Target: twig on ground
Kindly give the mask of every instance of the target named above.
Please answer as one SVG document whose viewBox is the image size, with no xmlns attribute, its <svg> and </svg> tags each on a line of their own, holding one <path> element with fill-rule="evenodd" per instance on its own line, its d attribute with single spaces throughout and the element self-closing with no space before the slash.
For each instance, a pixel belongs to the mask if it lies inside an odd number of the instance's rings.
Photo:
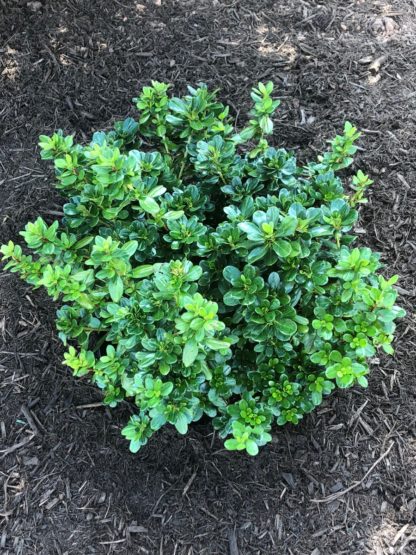
<svg viewBox="0 0 416 555">
<path fill-rule="evenodd" d="M 330 495 L 322 499 L 312 499 L 312 502 L 319 503 L 329 503 L 341 497 L 350 491 L 354 489 L 363 483 L 380 462 L 388 455 L 392 448 L 395 442 L 391 442 L 391 443 L 387 449 L 374 463 L 361 479 L 347 488 L 343 490 Z"/>
<path fill-rule="evenodd" d="M 102 407 L 104 406 L 102 402 L 94 402 L 96 403 L 91 403 L 79 405 L 75 406 L 75 409 L 80 410 L 85 409 L 89 409 Z"/>
<path fill-rule="evenodd" d="M 39 435 L 39 430 L 35 422 L 29 409 L 24 405 L 22 405 L 21 410 L 29 425 L 35 435 Z"/>
<path fill-rule="evenodd" d="M 184 497 L 188 491 L 192 484 L 197 474 L 197 471 L 195 471 L 191 476 L 184 488 L 182 493 L 182 497 Z"/>
<path fill-rule="evenodd" d="M 2 453 L 0 460 L 4 459 L 7 455 L 8 455 L 19 449 L 31 441 L 35 436 L 35 434 L 31 434 L 33 435 L 28 436 L 21 441 L 17 443 L 10 447 L 0 451 L 0 453 Z"/>
</svg>

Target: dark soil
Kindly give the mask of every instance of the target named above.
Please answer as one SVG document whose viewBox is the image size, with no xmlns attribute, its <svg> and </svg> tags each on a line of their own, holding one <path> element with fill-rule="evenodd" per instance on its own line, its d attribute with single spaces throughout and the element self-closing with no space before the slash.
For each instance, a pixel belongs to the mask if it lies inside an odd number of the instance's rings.
<svg viewBox="0 0 416 555">
<path fill-rule="evenodd" d="M 412 310 L 415 298 L 416 240 L 415 234 L 416 24 L 414 0 L 280 0 L 110 0 L 60 0 L 35 2 L 0 0 L 0 202 L 1 242 L 18 237 L 18 230 L 39 215 L 51 220 L 62 204 L 46 164 L 40 162 L 36 146 L 38 135 L 61 127 L 81 140 L 131 111 L 131 99 L 150 78 L 172 82 L 177 92 L 200 81 L 219 87 L 236 112 L 244 114 L 250 87 L 259 80 L 273 80 L 283 101 L 274 142 L 300 151 L 300 157 L 315 155 L 348 118 L 365 131 L 356 164 L 375 179 L 369 204 L 363 209 L 359 232 L 364 242 L 381 252 L 389 273 L 400 273 L 401 302 L 409 316 L 400 324 L 395 357 L 376 360 L 368 389 L 337 393 L 298 427 L 275 430 L 274 439 L 257 458 L 226 452 L 207 426 L 195 426 L 186 438 L 166 428 L 137 455 L 130 454 L 119 430 L 128 417 L 128 408 L 106 409 L 101 406 L 99 392 L 86 381 L 74 379 L 60 363 L 63 351 L 54 329 L 54 307 L 42 291 L 34 291 L 13 275 L 0 274 L 0 486 L 0 553 L 28 555 L 147 554 L 290 554 L 295 555 L 416 554 L 416 441 L 415 322 Z"/>
</svg>

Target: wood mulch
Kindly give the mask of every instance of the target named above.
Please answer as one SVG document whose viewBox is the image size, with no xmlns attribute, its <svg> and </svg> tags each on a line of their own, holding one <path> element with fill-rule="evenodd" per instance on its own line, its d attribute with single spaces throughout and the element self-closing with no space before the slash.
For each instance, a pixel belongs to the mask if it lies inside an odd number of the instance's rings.
<svg viewBox="0 0 416 555">
<path fill-rule="evenodd" d="M 315 156 L 348 119 L 364 130 L 355 166 L 369 173 L 375 181 L 358 229 L 362 242 L 380 251 L 388 274 L 399 273 L 401 303 L 409 313 L 398 329 L 395 357 L 375 359 L 368 390 L 356 389 L 336 393 L 296 428 L 276 429 L 273 440 L 256 458 L 226 452 L 209 427 L 197 426 L 184 438 L 171 429 L 162 430 L 138 455 L 132 455 L 119 432 L 129 413 L 124 406 L 111 411 L 101 406 L 99 392 L 85 380 L 76 380 L 59 364 L 63 353 L 54 328 L 54 307 L 42 291 L 34 291 L 13 275 L 0 274 L 0 554 L 10 555 L 166 554 L 387 555 L 416 553 L 416 440 L 415 321 L 414 317 L 416 254 L 415 220 L 416 128 L 416 3 L 411 0 L 215 0 L 44 0 L 38 1 L 0 0 L 0 242 L 16 238 L 23 225 L 39 215 L 49 220 L 59 215 L 62 200 L 54 189 L 49 166 L 38 159 L 37 136 L 61 128 L 85 141 L 93 131 L 134 113 L 130 100 L 149 79 L 172 82 L 177 92 L 201 80 L 219 89 L 243 122 L 250 87 L 259 80 L 273 80 L 281 100 L 274 143 L 297 150 L 300 158 Z"/>
</svg>

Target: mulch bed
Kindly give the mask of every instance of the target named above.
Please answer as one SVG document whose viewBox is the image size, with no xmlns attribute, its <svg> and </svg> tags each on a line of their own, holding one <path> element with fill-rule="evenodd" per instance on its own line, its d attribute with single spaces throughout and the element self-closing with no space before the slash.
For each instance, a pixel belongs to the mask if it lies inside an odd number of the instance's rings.
<svg viewBox="0 0 416 555">
<path fill-rule="evenodd" d="M 196 424 L 185 438 L 166 428 L 137 455 L 132 455 L 119 432 L 129 413 L 125 406 L 110 411 L 100 405 L 100 393 L 85 380 L 75 380 L 60 363 L 63 351 L 54 329 L 54 307 L 42 291 L 33 291 L 12 274 L 0 274 L 0 553 L 25 555 L 150 554 L 287 554 L 296 555 L 411 554 L 416 552 L 416 442 L 415 319 L 412 311 L 416 293 L 415 180 L 416 86 L 416 3 L 411 0 L 307 0 L 113 0 L 66 0 L 42 1 L 0 0 L 0 242 L 18 238 L 18 230 L 39 215 L 51 221 L 63 202 L 54 190 L 49 166 L 38 159 L 37 136 L 61 127 L 81 140 L 132 112 L 130 100 L 151 79 L 173 82 L 177 92 L 200 81 L 221 89 L 221 95 L 243 119 L 251 85 L 260 80 L 273 80 L 282 99 L 274 143 L 299 151 L 299 157 L 314 156 L 348 119 L 365 131 L 355 164 L 376 179 L 368 204 L 363 208 L 359 231 L 362 242 L 380 251 L 388 273 L 400 273 L 401 304 L 409 313 L 399 326 L 395 357 L 376 359 L 368 390 L 356 389 L 337 393 L 298 426 L 275 430 L 273 441 L 255 458 L 226 452 L 209 427 Z"/>
</svg>

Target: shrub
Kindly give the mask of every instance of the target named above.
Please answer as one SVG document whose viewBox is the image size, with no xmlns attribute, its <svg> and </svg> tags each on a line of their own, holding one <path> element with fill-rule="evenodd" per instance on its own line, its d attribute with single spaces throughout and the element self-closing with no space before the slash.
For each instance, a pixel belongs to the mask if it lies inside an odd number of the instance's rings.
<svg viewBox="0 0 416 555">
<path fill-rule="evenodd" d="M 68 349 L 63 358 L 77 377 L 87 375 L 105 392 L 104 402 L 113 407 L 125 398 L 133 400 L 138 410 L 122 431 L 134 453 L 162 426 L 169 423 L 184 435 L 190 423 L 207 414 L 229 450 L 245 450 L 252 456 L 270 439 L 271 424 L 297 423 L 337 387 L 367 386 L 368 363 L 380 347 L 391 355 L 395 319 L 405 314 L 396 304 L 395 276 L 388 280 L 378 273 L 380 257 L 366 247 L 355 246 L 352 230 L 367 187 L 372 183 L 360 170 L 353 178 L 348 195 L 337 173 L 351 164 L 359 134 L 349 122 L 318 161 L 299 167 L 293 154 L 270 146 L 265 137 L 273 133 L 272 115 L 280 102 L 272 98 L 273 85 L 260 83 L 252 91 L 253 106 L 247 126 L 237 133 L 227 108 L 202 84 L 182 98 L 168 97 L 169 85 L 154 82 L 135 99 L 140 117 L 116 123 L 113 131 L 95 133 L 90 144 L 82 147 L 60 132 L 40 138 L 41 158 L 54 161 L 58 189 L 69 198 L 62 221 L 49 225 L 40 217 L 20 233 L 36 257 L 24 254 L 21 247 L 10 242 L 1 249 L 8 268 L 36 287 L 44 286 L 50 296 L 62 303 L 56 315 L 59 336 Z"/>
</svg>

